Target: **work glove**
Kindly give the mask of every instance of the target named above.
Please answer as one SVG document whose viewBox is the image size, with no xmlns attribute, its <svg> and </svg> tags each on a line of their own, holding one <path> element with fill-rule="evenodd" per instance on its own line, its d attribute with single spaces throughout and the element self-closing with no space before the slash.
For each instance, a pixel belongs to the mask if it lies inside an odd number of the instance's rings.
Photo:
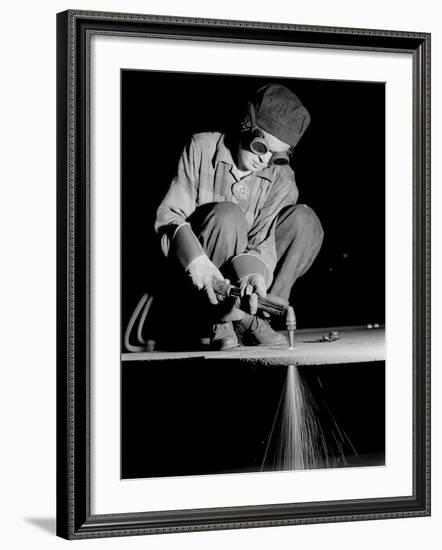
<svg viewBox="0 0 442 550">
<path fill-rule="evenodd" d="M 213 287 L 214 281 L 219 280 L 224 282 L 224 278 L 219 270 L 210 260 L 206 255 L 202 255 L 195 258 L 187 267 L 186 272 L 190 278 L 194 286 L 199 290 L 205 292 L 211 304 L 215 305 L 219 303 Z"/>
<path fill-rule="evenodd" d="M 258 295 L 266 298 L 266 285 L 264 277 L 260 274 L 256 273 L 252 273 L 241 278 L 239 282 L 241 294 L 241 307 L 248 310 L 250 314 L 254 315 L 257 313 L 258 303 Z"/>
</svg>

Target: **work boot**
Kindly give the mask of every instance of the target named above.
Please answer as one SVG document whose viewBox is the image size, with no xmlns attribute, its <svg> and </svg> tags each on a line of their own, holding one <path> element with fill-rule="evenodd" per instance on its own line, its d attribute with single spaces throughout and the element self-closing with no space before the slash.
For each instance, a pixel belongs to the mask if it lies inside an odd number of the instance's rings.
<svg viewBox="0 0 442 550">
<path fill-rule="evenodd" d="M 233 322 L 229 321 L 225 322 L 214 323 L 212 327 L 212 332 L 210 344 L 212 349 L 217 350 L 224 350 L 234 348 L 238 346 L 238 340 L 232 323 Z"/>
<path fill-rule="evenodd" d="M 242 340 L 245 345 L 261 345 L 263 346 L 288 344 L 287 340 L 284 334 L 279 333 L 273 330 L 270 325 L 269 322 L 256 315 L 251 315 L 247 314 L 243 320 L 237 322 L 236 326 Z"/>
</svg>

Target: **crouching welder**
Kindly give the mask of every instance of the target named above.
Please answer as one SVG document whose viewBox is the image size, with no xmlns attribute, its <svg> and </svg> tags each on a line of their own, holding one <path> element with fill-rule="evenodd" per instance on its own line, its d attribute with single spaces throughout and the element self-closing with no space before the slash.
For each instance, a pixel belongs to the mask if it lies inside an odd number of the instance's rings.
<svg viewBox="0 0 442 550">
<path fill-rule="evenodd" d="M 289 164 L 291 154 L 311 121 L 309 114 L 296 95 L 284 86 L 272 83 L 260 88 L 249 101 L 247 111 L 235 136 L 216 132 L 206 132 L 193 135 L 181 155 L 176 175 L 157 211 L 155 230 L 160 233 L 163 252 L 182 267 L 182 274 L 186 274 L 195 288 L 204 294 L 216 313 L 206 317 L 212 326 L 211 345 L 213 349 L 226 349 L 238 346 L 238 333 L 247 342 L 260 345 L 272 345 L 285 343 L 285 337 L 272 329 L 268 321 L 257 314 L 257 295 L 266 296 L 267 291 L 287 301 L 295 280 L 306 272 L 319 252 L 323 237 L 323 230 L 315 213 L 307 205 L 297 204 L 298 193 L 293 170 Z M 240 288 L 248 307 L 238 308 L 238 300 L 219 309 L 219 298 L 214 289 L 214 283 L 226 278 Z"/>
</svg>

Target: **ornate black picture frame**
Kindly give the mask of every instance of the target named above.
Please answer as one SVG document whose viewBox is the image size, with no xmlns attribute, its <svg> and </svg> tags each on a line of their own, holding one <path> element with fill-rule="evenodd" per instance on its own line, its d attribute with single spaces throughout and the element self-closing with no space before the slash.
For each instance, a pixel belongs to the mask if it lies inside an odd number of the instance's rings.
<svg viewBox="0 0 442 550">
<path fill-rule="evenodd" d="M 430 515 L 430 35 L 425 33 L 290 25 L 286 24 L 180 18 L 163 16 L 108 13 L 68 10 L 57 16 L 57 277 L 57 535 L 71 539 L 223 529 L 423 516 Z M 209 508 L 126 512 L 99 515 L 91 513 L 91 408 L 91 345 L 90 226 L 93 215 L 90 204 L 91 185 L 90 168 L 90 104 L 91 38 L 96 35 L 200 41 L 379 52 L 411 55 L 413 66 L 413 169 L 413 393 L 412 414 L 413 430 L 412 453 L 413 494 L 409 496 Z"/>
</svg>

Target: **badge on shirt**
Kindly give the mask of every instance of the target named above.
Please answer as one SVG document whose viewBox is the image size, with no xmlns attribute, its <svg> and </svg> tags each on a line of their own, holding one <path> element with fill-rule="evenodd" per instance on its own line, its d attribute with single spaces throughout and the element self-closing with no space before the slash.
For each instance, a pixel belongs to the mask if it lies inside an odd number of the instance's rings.
<svg viewBox="0 0 442 550">
<path fill-rule="evenodd" d="M 248 198 L 249 194 L 249 188 L 246 183 L 245 183 L 241 181 L 235 183 L 232 187 L 232 192 L 235 198 L 239 200 L 245 200 Z"/>
</svg>

